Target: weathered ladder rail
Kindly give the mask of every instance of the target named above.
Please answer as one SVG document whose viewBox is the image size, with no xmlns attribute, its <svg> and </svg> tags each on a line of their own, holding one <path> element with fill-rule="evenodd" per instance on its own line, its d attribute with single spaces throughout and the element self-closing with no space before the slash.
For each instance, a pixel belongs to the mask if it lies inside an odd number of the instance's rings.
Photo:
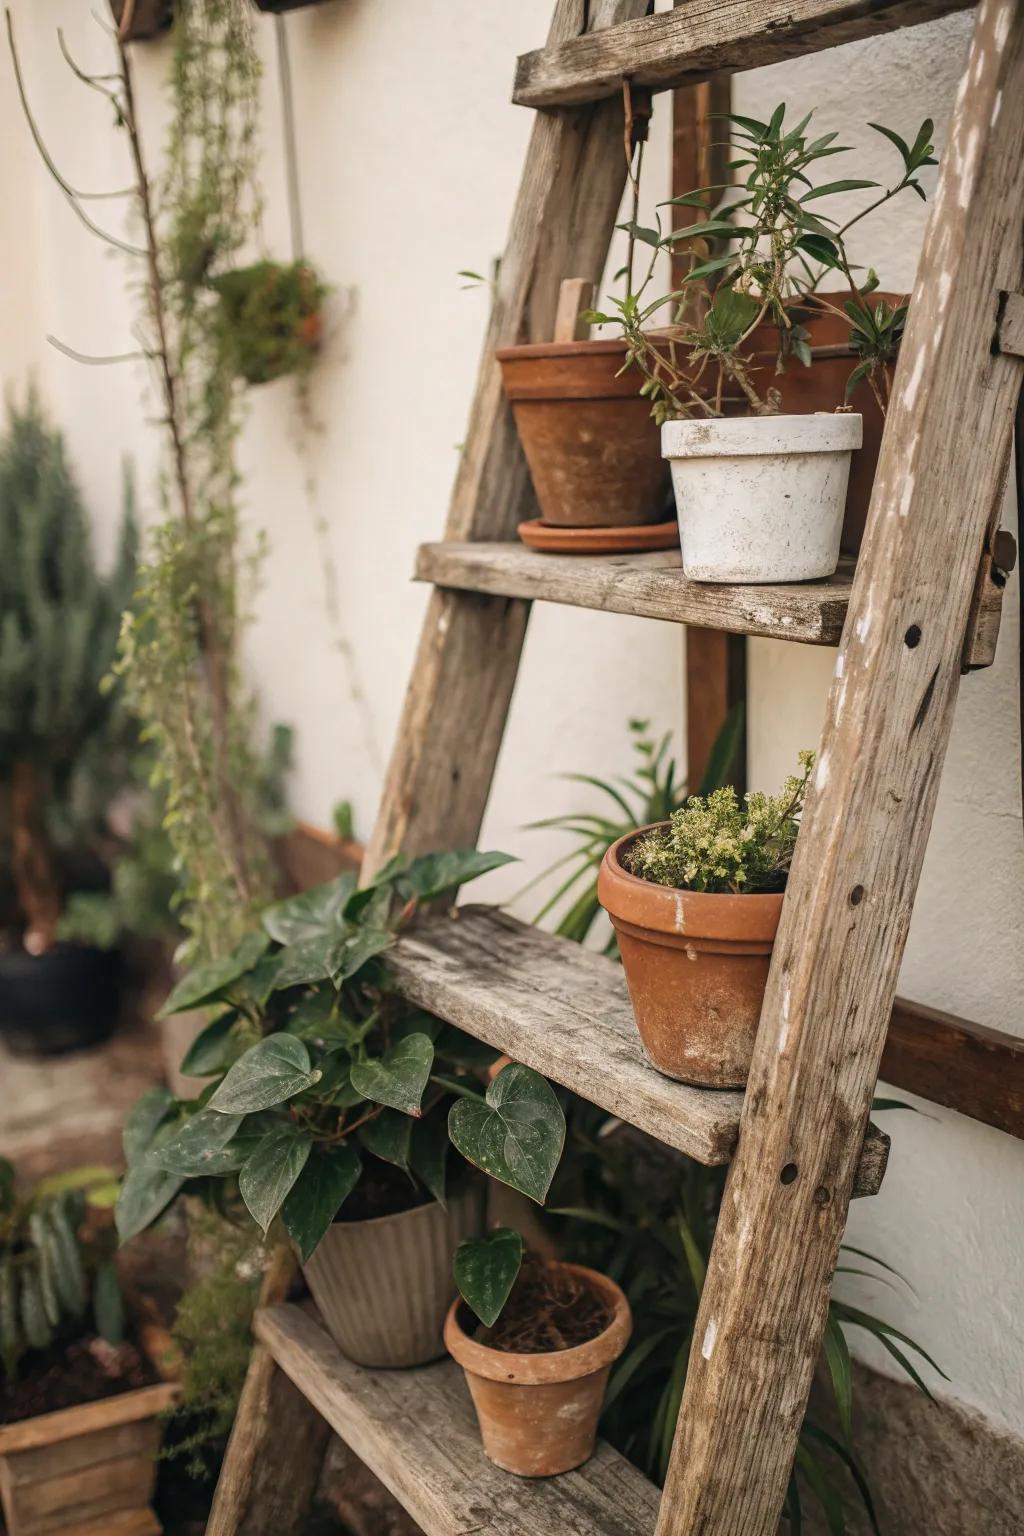
<svg viewBox="0 0 1024 1536">
<path fill-rule="evenodd" d="M 1022 371 L 1024 251 L 1024 0 L 982 0 L 931 215 L 878 471 L 866 538 L 849 602 L 812 794 L 786 898 L 735 1154 L 713 1248 L 656 1536 L 774 1536 L 825 1322 L 829 1289 L 853 1187 L 968 640 L 978 627 Z M 671 13 L 645 18 L 646 0 L 557 0 L 548 45 L 521 76 L 517 99 L 545 107 L 597 100 L 597 105 L 540 114 L 535 122 L 446 533 L 451 542 L 503 540 L 531 509 L 531 492 L 492 354 L 495 345 L 551 334 L 560 279 L 567 271 L 598 279 L 622 192 L 621 120 L 615 99 L 625 76 L 662 88 L 717 68 L 738 68 L 944 14 L 959 0 L 693 0 Z M 367 866 L 372 871 L 400 844 L 412 852 L 475 841 L 484 812 L 525 632 L 529 597 L 471 590 L 434 589 Z M 246 1414 L 245 1435 L 233 1435 L 210 1527 L 219 1536 L 285 1536 L 302 1528 L 298 1500 L 268 1518 L 238 1466 L 286 1469 L 270 1410 Z M 285 1359 L 287 1327 L 265 1319 L 254 1369 L 252 1408 L 269 1401 L 268 1344 Z M 417 1513 L 438 1536 L 453 1533 L 461 1490 Z M 628 1527 L 630 1510 L 621 1521 L 575 1525 L 597 1536 Z M 320 1399 L 339 1426 L 352 1406 Z M 393 1459 L 386 1447 L 375 1453 L 382 1476 Z M 502 1506 L 512 1516 L 518 1495 L 511 1484 Z"/>
</svg>

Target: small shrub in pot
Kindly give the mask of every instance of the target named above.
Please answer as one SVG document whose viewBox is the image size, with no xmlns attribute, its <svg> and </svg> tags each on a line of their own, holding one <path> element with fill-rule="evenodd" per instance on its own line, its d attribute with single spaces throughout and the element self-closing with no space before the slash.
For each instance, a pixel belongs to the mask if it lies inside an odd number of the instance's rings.
<svg viewBox="0 0 1024 1536">
<path fill-rule="evenodd" d="M 785 886 L 815 756 L 807 751 L 800 753 L 800 773 L 789 778 L 779 794 L 748 793 L 741 802 L 730 785 L 689 801 L 667 821 L 621 837 L 604 855 L 597 892 L 614 925 L 639 1032 L 648 1057 L 658 1070 L 679 1080 L 715 1088 L 739 1088 L 746 1082 Z"/>
<path fill-rule="evenodd" d="M 789 581 L 829 576 L 838 562 L 851 454 L 862 441 L 862 421 L 856 413 L 785 415 L 779 386 L 762 378 L 764 327 L 770 324 L 778 333 L 777 368 L 810 366 L 812 357 L 807 315 L 836 315 L 849 321 L 853 362 L 846 395 L 866 381 L 884 413 L 891 367 L 906 318 L 906 304 L 871 299 L 879 284 L 873 270 L 857 279 L 847 247 L 849 232 L 866 216 L 908 188 L 925 195 L 917 174 L 932 163 L 932 123 L 925 120 L 911 145 L 890 129 L 875 125 L 899 150 L 903 169 L 890 188 L 842 222 L 819 211 L 818 198 L 879 187 L 863 177 L 812 184 L 808 173 L 820 161 L 843 151 L 834 134 L 809 137 L 810 114 L 790 129 L 781 104 L 767 123 L 730 114 L 736 155 L 731 170 L 746 179 L 735 186 L 700 189 L 671 201 L 702 209 L 710 216 L 673 234 L 628 221 L 631 275 L 637 245 L 651 249 L 646 271 L 624 297 L 612 300 L 613 314 L 591 312 L 591 322 L 618 324 L 662 435 L 662 452 L 670 460 L 681 528 L 684 570 L 694 579 L 743 582 Z M 666 250 L 691 262 L 677 289 L 654 296 L 659 259 Z M 838 278 L 846 288 L 829 294 L 820 289 L 826 277 Z M 821 403 L 833 411 L 844 404 L 837 398 Z M 668 320 L 668 331 L 652 329 Z"/>
<path fill-rule="evenodd" d="M 508 861 L 506 855 L 470 852 L 393 859 L 370 885 L 358 890 L 353 873 L 271 906 L 227 960 L 201 965 L 181 979 L 165 1011 L 212 1008 L 215 1015 L 187 1052 L 180 1070 L 207 1083 L 195 1100 L 143 1099 L 117 1213 L 122 1240 L 146 1228 L 182 1190 L 208 1194 L 248 1211 L 263 1233 L 282 1229 L 298 1251 L 311 1290 L 338 1344 L 362 1364 L 420 1364 L 442 1353 L 442 1326 L 453 1289 L 450 1261 L 459 1241 L 483 1228 L 480 1176 L 449 1175 L 449 1142 L 472 1165 L 542 1203 L 561 1152 L 565 1122 L 554 1092 L 541 1076 L 520 1064 L 509 1064 L 484 1088 L 480 1077 L 497 1053 L 405 1003 L 391 983 L 385 953 L 418 910 L 477 875 Z"/>
</svg>

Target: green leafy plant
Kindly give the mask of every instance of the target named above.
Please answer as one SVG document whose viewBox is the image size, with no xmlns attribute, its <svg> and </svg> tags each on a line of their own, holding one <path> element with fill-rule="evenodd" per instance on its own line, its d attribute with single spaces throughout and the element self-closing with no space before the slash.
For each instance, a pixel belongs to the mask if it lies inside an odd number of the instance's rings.
<svg viewBox="0 0 1024 1536">
<path fill-rule="evenodd" d="M 87 1240 L 82 1231 L 87 1204 L 108 1208 L 116 1189 L 116 1175 L 104 1168 L 81 1168 L 41 1181 L 26 1197 L 16 1195 L 14 1165 L 0 1158 L 0 1361 L 8 1384 L 15 1379 L 24 1356 L 31 1350 L 46 1350 L 58 1340 L 95 1331 L 114 1345 L 123 1342 L 125 1330 L 124 1308 L 111 1244 L 100 1235 Z"/>
<path fill-rule="evenodd" d="M 559 886 L 537 913 L 534 921 L 540 923 L 561 906 L 556 933 L 582 943 L 590 932 L 601 910 L 597 895 L 597 871 L 608 847 L 639 826 L 669 819 L 686 802 L 688 792 L 670 748 L 671 734 L 655 739 L 648 720 L 633 719 L 628 726 L 637 765 L 632 776 L 608 780 L 588 774 L 572 773 L 563 776 L 569 781 L 598 789 L 610 807 L 607 813 L 577 811 L 531 823 L 531 828 L 561 830 L 575 837 L 576 847 L 543 871 L 538 880 L 561 874 Z M 743 735 L 744 711 L 741 703 L 732 708 L 713 742 L 700 786 L 700 794 L 707 794 L 724 784 L 731 770 Z M 612 938 L 606 947 L 610 954 L 616 949 Z"/>
<path fill-rule="evenodd" d="M 781 890 L 785 884 L 797 839 L 806 792 L 816 755 L 807 749 L 799 754 L 801 773 L 788 778 L 778 796 L 749 791 L 741 802 L 732 786 L 721 787 L 705 797 L 694 796 L 670 815 L 668 826 L 653 828 L 622 851 L 623 862 L 632 874 L 660 885 L 703 892 L 739 894 Z"/>
<path fill-rule="evenodd" d="M 91 549 L 88 520 L 70 470 L 61 437 L 47 424 L 35 395 L 30 393 L 24 409 L 10 403 L 8 428 L 0 444 L 0 628 L 0 843 L 13 878 L 26 949 L 39 954 L 54 945 L 62 904 L 62 882 L 57 860 L 55 819 L 62 817 L 74 833 L 85 779 L 104 760 L 117 759 L 128 737 L 116 701 L 99 687 L 114 657 L 121 611 L 130 597 L 135 570 L 136 536 L 130 485 L 127 481 L 118 556 L 109 577 L 97 572 Z"/>
<path fill-rule="evenodd" d="M 604 1271 L 625 1289 L 636 1325 L 629 1348 L 611 1374 L 601 1432 L 650 1476 L 664 1482 L 684 1386 L 690 1348 L 725 1181 L 725 1170 L 705 1167 L 612 1120 L 597 1108 L 574 1098 L 569 1100 L 567 1151 L 553 1189 L 549 1219 L 566 1256 Z M 851 1492 L 861 1503 L 875 1536 L 881 1536 L 870 1487 L 855 1451 L 854 1383 L 846 1334 L 852 1328 L 873 1336 L 926 1395 L 931 1394 L 912 1356 L 943 1373 L 919 1345 L 881 1318 L 832 1297 L 823 1352 L 824 1373 L 840 1429 L 837 1436 L 814 1406 L 805 1420 L 786 1504 L 792 1533 L 800 1532 L 808 1498 L 820 1506 L 830 1536 L 843 1536 L 850 1528 L 846 1501 Z M 837 1274 L 866 1274 L 887 1284 L 898 1278 L 889 1266 L 858 1248 L 844 1247 Z"/>
<path fill-rule="evenodd" d="M 287 375 L 307 373 L 314 361 L 322 330 L 322 309 L 328 290 L 312 266 L 303 260 L 288 264 L 265 260 L 212 277 L 211 284 L 219 298 L 222 342 L 234 372 L 252 386 L 272 381 Z"/>
<path fill-rule="evenodd" d="M 509 859 L 505 854 L 467 852 L 394 859 L 362 890 L 353 873 L 271 906 L 228 957 L 194 968 L 174 989 L 165 1012 L 207 1007 L 217 1011 L 181 1061 L 183 1074 L 209 1079 L 195 1101 L 177 1102 L 164 1090 L 151 1090 L 134 1109 L 124 1143 L 128 1168 L 116 1210 L 122 1241 L 148 1227 L 182 1189 L 207 1194 L 222 1204 L 242 1204 L 265 1235 L 278 1217 L 303 1260 L 308 1259 L 346 1201 L 386 1163 L 408 1174 L 410 1201 L 446 1198 L 448 1139 L 468 1161 L 540 1203 L 544 1200 L 561 1152 L 565 1122 L 558 1100 L 542 1076 L 519 1064 L 508 1064 L 483 1091 L 473 1073 L 494 1061 L 496 1053 L 406 1004 L 392 987 L 384 958 L 395 937 L 420 908 Z"/>
<path fill-rule="evenodd" d="M 629 238 L 625 296 L 612 298 L 613 313 L 589 311 L 591 323 L 618 325 L 627 344 L 628 362 L 644 376 L 640 392 L 650 400 L 656 422 L 687 416 L 717 416 L 736 401 L 758 415 L 779 410 L 779 390 L 757 384 L 745 349 L 757 328 L 768 322 L 779 331 L 777 372 L 791 359 L 810 364 L 810 336 L 800 314 L 814 311 L 846 315 L 852 323 L 851 342 L 860 359 L 847 385 L 847 397 L 861 380 L 867 379 L 884 413 L 892 364 L 901 336 L 907 308 L 869 301 L 879 282 L 872 269 L 858 280 L 847 249 L 851 229 L 908 188 L 925 198 L 918 172 L 933 163 L 933 123 L 924 121 L 911 145 L 891 128 L 870 124 L 899 150 L 903 168 L 888 188 L 859 176 L 813 184 L 809 173 L 828 157 L 851 152 L 832 133 L 810 138 L 811 113 L 788 129 L 784 102 L 765 122 L 737 114 L 722 114 L 731 127 L 733 157 L 728 166 L 734 184 L 699 188 L 667 203 L 701 210 L 707 217 L 669 233 L 637 223 L 638 177 L 634 177 L 634 216 L 622 226 Z M 843 220 L 821 213 L 817 199 L 876 189 L 881 195 Z M 680 285 L 666 294 L 655 293 L 659 257 L 666 252 L 689 259 Z M 820 292 L 821 282 L 832 273 L 845 283 L 849 298 Z M 650 251 L 645 269 L 633 280 L 637 245 Z M 651 328 L 658 323 L 670 327 L 663 333 Z"/>
</svg>

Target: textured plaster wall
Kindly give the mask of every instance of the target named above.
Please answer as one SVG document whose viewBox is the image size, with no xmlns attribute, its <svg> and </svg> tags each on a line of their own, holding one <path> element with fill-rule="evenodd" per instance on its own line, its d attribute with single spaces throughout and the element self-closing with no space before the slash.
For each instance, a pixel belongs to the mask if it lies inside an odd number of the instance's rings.
<svg viewBox="0 0 1024 1536">
<path fill-rule="evenodd" d="M 248 526 L 267 530 L 270 550 L 248 655 L 266 719 L 290 720 L 298 734 L 292 802 L 300 815 L 325 823 L 337 798 L 353 799 L 360 833 L 368 833 L 418 634 L 425 594 L 408 582 L 416 543 L 440 534 L 487 315 L 485 293 L 461 290 L 458 268 L 486 269 L 502 247 L 531 117 L 507 104 L 515 54 L 544 40 L 551 0 L 339 0 L 289 19 L 307 251 L 335 283 L 326 348 L 311 389 L 320 431 L 301 441 L 287 383 L 256 390 L 240 449 Z M 1005 1426 L 1024 1432 L 1024 1342 L 1019 1315 L 1024 1223 L 1024 1146 L 952 1114 L 925 1106 L 926 1116 L 891 1116 L 896 1149 L 882 1196 L 855 1209 L 850 1239 L 901 1267 L 920 1297 L 863 1292 L 937 1354 L 952 1380 L 946 1390 Z M 86 351 L 116 352 L 132 346 L 131 271 L 88 238 L 35 161 L 17 111 L 8 61 L 0 56 L 0 250 L 0 384 L 21 384 L 32 368 L 68 437 L 106 554 L 117 520 L 122 455 L 135 459 L 143 514 L 152 514 L 158 453 L 155 399 L 140 368 L 81 369 L 46 346 L 47 331 Z M 1022 1032 L 1022 854 L 1018 791 L 1014 579 L 998 666 L 966 681 L 903 978 L 906 995 Z M 534 615 L 484 838 L 523 856 L 523 866 L 492 877 L 480 893 L 505 898 L 565 847 L 554 836 L 522 831 L 525 822 L 579 805 L 584 793 L 556 778 L 571 769 L 608 774 L 629 768 L 625 719 L 648 714 L 662 728 L 681 727 L 681 643 L 674 627 L 540 606 Z M 870 149 L 880 180 L 893 165 L 885 144 L 861 126 L 874 117 L 907 131 L 928 111 L 943 128 L 963 56 L 969 21 L 954 20 L 736 78 L 737 109 L 758 112 L 785 96 L 794 112 L 817 104 L 821 124 Z M 88 187 L 125 185 L 127 164 L 104 103 L 71 83 L 55 45 L 58 24 L 82 60 L 100 66 L 106 44 L 79 0 L 12 0 L 40 126 L 71 180 Z M 752 642 L 751 781 L 768 788 L 786 772 L 799 745 L 815 743 L 834 656 L 807 648 Z M 264 96 L 265 249 L 289 254 L 272 23 L 261 22 L 268 67 Z M 886 287 L 911 283 L 926 210 L 910 197 L 876 226 L 870 254 Z M 135 50 L 148 142 L 154 155 L 162 133 L 166 46 Z M 648 205 L 669 193 L 668 103 L 657 108 L 645 186 Z M 329 581 L 338 624 L 326 612 Z"/>
</svg>

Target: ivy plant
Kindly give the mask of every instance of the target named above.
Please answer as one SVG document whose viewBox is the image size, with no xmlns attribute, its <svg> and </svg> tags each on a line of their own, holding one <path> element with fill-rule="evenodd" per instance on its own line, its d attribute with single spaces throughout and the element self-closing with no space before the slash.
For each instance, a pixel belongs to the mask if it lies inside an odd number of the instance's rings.
<svg viewBox="0 0 1024 1536">
<path fill-rule="evenodd" d="M 778 330 L 778 372 L 792 359 L 805 366 L 811 363 L 810 334 L 802 321 L 808 313 L 833 313 L 851 322 L 850 343 L 859 359 L 848 380 L 846 399 L 863 379 L 868 381 L 884 414 L 890 374 L 908 308 L 870 300 L 879 283 L 873 268 L 858 276 L 848 250 L 848 234 L 864 219 L 908 189 L 925 198 L 919 172 L 934 163 L 931 120 L 924 120 L 911 142 L 882 124 L 869 124 L 898 150 L 902 165 L 889 187 L 859 176 L 814 183 L 810 174 L 826 159 L 851 152 L 833 132 L 811 137 L 811 113 L 787 128 L 785 103 L 779 104 L 766 122 L 738 114 L 719 114 L 729 125 L 733 157 L 728 164 L 730 184 L 697 188 L 660 205 L 693 208 L 706 216 L 674 232 L 640 225 L 635 216 L 620 226 L 629 237 L 625 295 L 611 299 L 611 312 L 589 311 L 590 323 L 618 325 L 627 344 L 628 361 L 643 377 L 640 393 L 650 399 L 656 422 L 687 416 L 717 416 L 736 401 L 758 415 L 779 410 L 779 391 L 756 380 L 747 347 L 757 329 L 767 322 Z M 817 200 L 870 190 L 880 194 L 843 219 L 823 213 Z M 666 253 L 688 265 L 680 281 L 667 293 L 657 293 L 658 260 Z M 639 278 L 633 278 L 638 245 L 650 253 Z M 835 276 L 844 287 L 839 293 L 822 293 L 822 280 Z"/>
<path fill-rule="evenodd" d="M 502 853 L 456 852 L 393 860 L 361 890 L 352 873 L 274 904 L 225 959 L 199 965 L 181 979 L 165 1005 L 165 1014 L 206 1007 L 213 1014 L 182 1060 L 182 1073 L 207 1081 L 194 1100 L 177 1100 L 164 1088 L 151 1089 L 135 1106 L 125 1134 L 126 1175 L 115 1212 L 122 1242 L 148 1227 L 183 1189 L 208 1194 L 223 1206 L 239 1199 L 263 1233 L 279 1219 L 305 1262 L 355 1189 L 387 1163 L 409 1175 L 411 1196 L 446 1199 L 449 1143 L 482 1171 L 543 1204 L 561 1153 L 565 1121 L 556 1095 L 544 1078 L 523 1064 L 507 1064 L 484 1089 L 479 1077 L 498 1053 L 403 1001 L 387 968 L 387 951 L 421 908 L 510 859 Z"/>
</svg>

